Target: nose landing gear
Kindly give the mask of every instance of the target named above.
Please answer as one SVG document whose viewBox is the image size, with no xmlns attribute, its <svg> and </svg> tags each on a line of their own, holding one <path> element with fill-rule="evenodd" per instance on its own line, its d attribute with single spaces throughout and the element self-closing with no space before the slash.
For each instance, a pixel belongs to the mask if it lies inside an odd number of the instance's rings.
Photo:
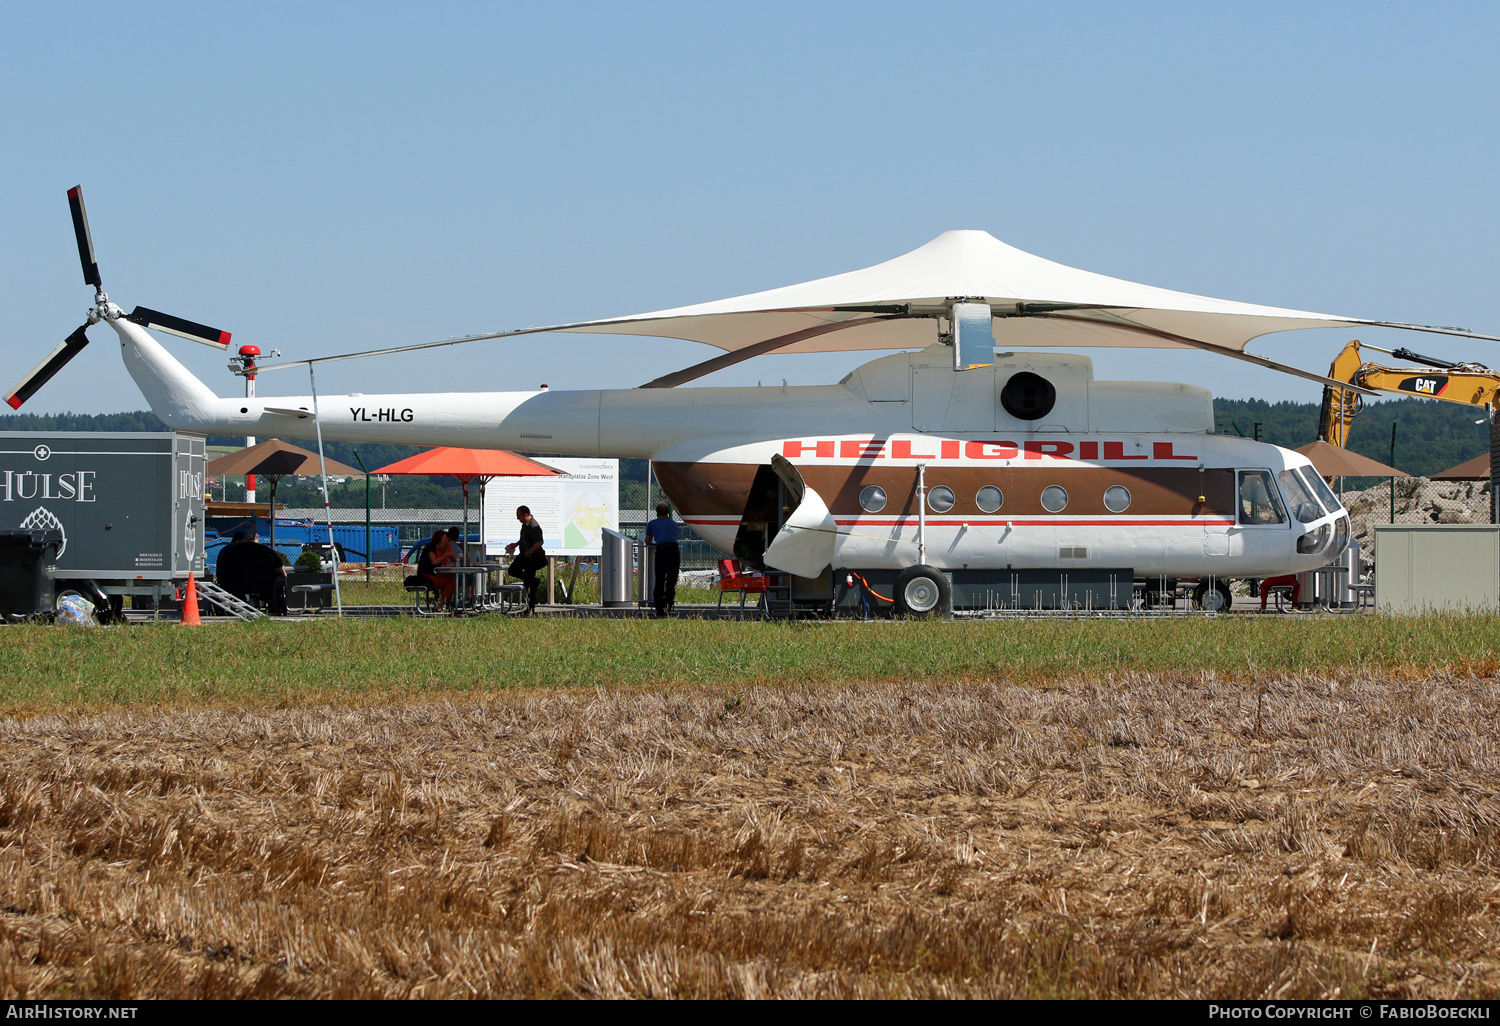
<svg viewBox="0 0 1500 1026">
<path fill-rule="evenodd" d="M 1228 581 L 1221 578 L 1209 578 L 1201 581 L 1194 592 L 1194 599 L 1198 608 L 1206 612 L 1228 612 L 1233 601 Z"/>
</svg>

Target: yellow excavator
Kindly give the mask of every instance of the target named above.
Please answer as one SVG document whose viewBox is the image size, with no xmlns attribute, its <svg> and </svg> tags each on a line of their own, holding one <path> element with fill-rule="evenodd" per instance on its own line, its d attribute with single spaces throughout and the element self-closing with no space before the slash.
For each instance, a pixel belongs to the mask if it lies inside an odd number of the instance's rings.
<svg viewBox="0 0 1500 1026">
<path fill-rule="evenodd" d="M 1475 363 L 1454 363 L 1418 354 L 1406 349 L 1385 350 L 1353 340 L 1348 343 L 1331 364 L 1328 377 L 1372 390 L 1492 408 L 1500 385 L 1500 373 Z M 1332 444 L 1345 448 L 1352 423 L 1364 404 L 1358 392 L 1325 386 L 1319 420 L 1319 437 Z M 1418 367 L 1393 368 L 1364 360 L 1363 350 L 1370 350 L 1423 365 Z"/>
</svg>

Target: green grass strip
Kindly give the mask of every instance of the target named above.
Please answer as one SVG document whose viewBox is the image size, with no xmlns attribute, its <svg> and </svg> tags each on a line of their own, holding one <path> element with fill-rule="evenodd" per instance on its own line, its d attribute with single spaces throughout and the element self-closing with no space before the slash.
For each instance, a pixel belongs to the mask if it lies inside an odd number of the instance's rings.
<svg viewBox="0 0 1500 1026">
<path fill-rule="evenodd" d="M 1183 618 L 1140 620 L 1000 620 L 984 622 L 825 622 L 805 623 L 504 618 L 233 623 L 194 628 L 166 625 L 86 629 L 23 625 L 0 628 L 0 712 L 13 715 L 65 709 L 198 704 L 276 704 L 366 696 L 567 687 L 743 686 L 752 684 L 983 680 L 1023 682 L 1125 672 L 1246 674 L 1311 672 L 1426 673 L 1443 668 L 1492 675 L 1500 661 L 1500 617 L 1436 615 L 1412 618 L 1364 616 Z"/>
</svg>

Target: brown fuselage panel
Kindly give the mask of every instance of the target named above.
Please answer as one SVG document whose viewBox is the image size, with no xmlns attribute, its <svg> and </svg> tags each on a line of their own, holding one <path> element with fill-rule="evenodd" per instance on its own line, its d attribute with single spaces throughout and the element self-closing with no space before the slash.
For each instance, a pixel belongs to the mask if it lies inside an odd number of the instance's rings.
<svg viewBox="0 0 1500 1026">
<path fill-rule="evenodd" d="M 928 490 L 941 484 L 953 489 L 956 501 L 949 515 L 983 516 L 1050 516 L 1041 503 L 1041 492 L 1050 485 L 1059 485 L 1069 493 L 1065 514 L 1112 516 L 1103 503 L 1106 489 L 1119 484 L 1131 492 L 1131 502 L 1124 515 L 1235 515 L 1235 479 L 1233 470 L 1162 467 L 1119 469 L 1111 467 L 1068 468 L 1026 467 L 928 466 L 925 477 Z M 686 515 L 741 515 L 745 509 L 758 466 L 753 464 L 694 463 L 655 463 L 660 485 Z M 809 465 L 796 466 L 808 486 L 818 492 L 835 516 L 864 515 L 858 500 L 862 490 L 873 483 L 884 489 L 889 499 L 880 515 L 915 515 L 916 467 L 864 465 Z M 987 484 L 1001 488 L 1005 503 L 997 513 L 985 514 L 976 504 L 976 493 Z"/>
</svg>

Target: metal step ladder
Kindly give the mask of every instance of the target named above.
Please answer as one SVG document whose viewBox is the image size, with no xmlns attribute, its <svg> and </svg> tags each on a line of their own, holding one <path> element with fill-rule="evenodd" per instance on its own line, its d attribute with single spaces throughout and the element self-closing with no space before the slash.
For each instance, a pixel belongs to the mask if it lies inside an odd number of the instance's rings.
<svg viewBox="0 0 1500 1026">
<path fill-rule="evenodd" d="M 197 593 L 214 605 L 236 617 L 247 621 L 266 617 L 266 614 L 252 605 L 234 596 L 213 582 L 203 581 L 194 581 Z"/>
</svg>

